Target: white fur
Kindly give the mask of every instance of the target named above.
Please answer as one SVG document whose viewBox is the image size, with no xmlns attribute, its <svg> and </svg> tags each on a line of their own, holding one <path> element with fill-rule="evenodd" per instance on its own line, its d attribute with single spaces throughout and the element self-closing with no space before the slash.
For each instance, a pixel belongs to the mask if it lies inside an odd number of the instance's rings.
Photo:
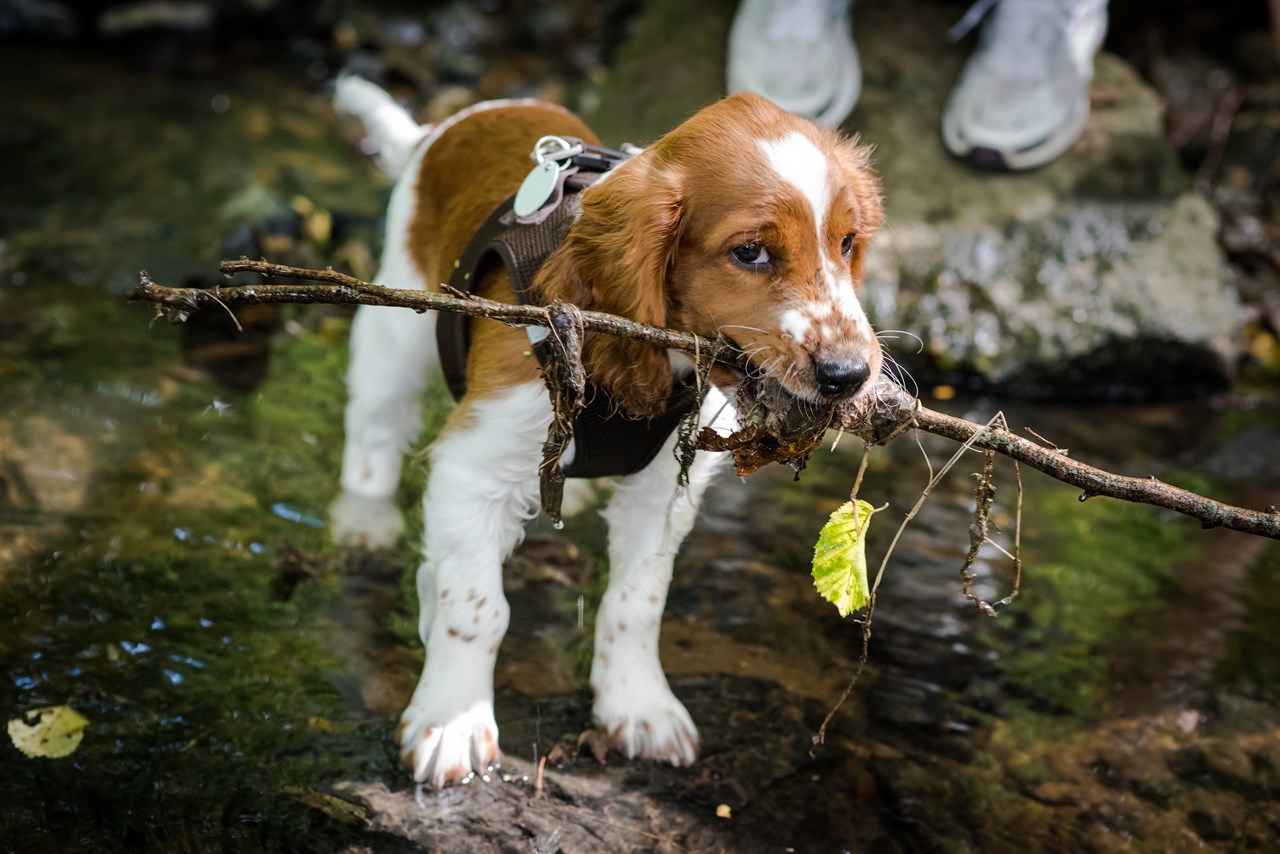
<svg viewBox="0 0 1280 854">
<path fill-rule="evenodd" d="M 536 515 L 537 469 L 552 410 L 545 386 L 537 383 L 515 387 L 501 397 L 471 403 L 467 412 L 457 412 L 430 452 L 431 471 L 423 501 L 426 534 L 417 580 L 420 613 L 419 632 L 427 651 L 425 667 L 410 704 L 403 715 L 399 743 L 417 780 L 439 786 L 497 760 L 497 729 L 493 715 L 493 670 L 499 645 L 506 630 L 510 611 L 502 587 L 502 563 L 522 538 L 524 522 Z"/>
<path fill-rule="evenodd" d="M 759 141 L 758 145 L 779 177 L 799 190 L 808 202 L 813 213 L 819 247 L 823 245 L 825 219 L 830 204 L 832 188 L 828 179 L 829 162 L 812 141 L 799 132 L 793 132 L 778 140 Z"/>
<path fill-rule="evenodd" d="M 794 308 L 788 308 L 782 312 L 779 327 L 782 332 L 798 342 L 804 342 L 812 324 L 812 312 L 799 310 Z"/>
</svg>

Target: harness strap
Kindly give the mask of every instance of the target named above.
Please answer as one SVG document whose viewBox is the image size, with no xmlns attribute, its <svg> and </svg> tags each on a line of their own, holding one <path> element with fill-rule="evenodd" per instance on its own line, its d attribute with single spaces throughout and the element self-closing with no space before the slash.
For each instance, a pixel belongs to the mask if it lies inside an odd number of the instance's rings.
<svg viewBox="0 0 1280 854">
<path fill-rule="evenodd" d="M 567 168 L 549 206 L 522 221 L 512 211 L 514 196 L 503 203 L 486 219 L 455 264 L 448 284 L 460 292 L 471 293 L 480 277 L 496 262 L 505 265 L 519 303 L 541 305 L 531 286 L 545 259 L 560 245 L 577 217 L 580 192 L 599 178 L 599 174 Z M 653 418 L 643 419 L 623 415 L 606 390 L 589 381 L 586 391 L 587 404 L 573 422 L 574 458 L 563 470 L 566 477 L 599 477 L 631 474 L 649 465 L 678 424 L 697 404 L 698 394 L 691 376 L 677 377 L 666 410 Z M 438 349 L 447 385 L 456 400 L 466 392 L 466 365 L 470 342 L 470 318 L 460 314 L 440 312 L 437 316 Z M 545 341 L 538 339 L 531 349 L 543 366 L 549 358 Z"/>
<path fill-rule="evenodd" d="M 520 304 L 539 304 L 531 297 L 532 283 L 545 260 L 563 241 L 576 216 L 578 208 L 578 193 L 598 177 L 577 173 L 565 175 L 565 198 L 549 214 L 534 224 L 526 225 L 517 222 L 512 211 L 513 197 L 504 202 L 487 218 L 467 245 L 461 257 L 456 260 L 448 284 L 459 292 L 472 293 L 478 280 L 493 263 L 502 263 L 507 269 L 511 283 Z M 457 313 L 439 313 L 437 321 L 437 345 L 447 385 L 455 400 L 460 399 L 466 390 L 466 366 L 470 343 L 470 318 Z"/>
</svg>

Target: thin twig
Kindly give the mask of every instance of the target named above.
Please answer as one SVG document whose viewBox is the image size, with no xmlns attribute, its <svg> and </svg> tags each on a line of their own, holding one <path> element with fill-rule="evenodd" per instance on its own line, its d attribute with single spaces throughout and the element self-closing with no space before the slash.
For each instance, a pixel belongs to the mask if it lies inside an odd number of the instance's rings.
<svg viewBox="0 0 1280 854">
<path fill-rule="evenodd" d="M 983 449 L 983 469 L 977 476 L 974 514 L 969 526 L 970 546 L 960 570 L 960 576 L 962 580 L 962 594 L 988 616 L 996 616 L 996 612 L 986 601 L 971 592 L 972 583 L 976 578 L 973 568 L 982 546 L 991 541 L 988 535 L 991 519 L 991 510 L 996 491 L 994 480 L 995 452 L 989 449 Z"/>
<path fill-rule="evenodd" d="M 850 501 L 856 504 L 860 487 L 868 467 L 871 450 L 871 446 L 864 444 L 863 453 L 855 479 L 854 483 L 850 491 Z"/>
<path fill-rule="evenodd" d="M 1013 559 L 1015 574 L 1013 591 L 997 604 L 1006 605 L 1019 595 L 1022 572 L 1021 539 L 1022 527 L 1023 494 L 1023 487 L 1019 464 L 1015 459 L 1014 468 L 1017 487 L 1017 497 L 1015 519 L 1015 530 Z"/>
<path fill-rule="evenodd" d="M 210 297 L 221 306 L 226 312 L 233 322 L 237 331 L 243 333 L 244 331 L 243 327 L 234 312 L 224 303 L 217 297 L 216 287 Z"/>
<path fill-rule="evenodd" d="M 880 375 L 873 386 L 837 411 L 833 426 L 840 426 L 872 444 L 882 444 L 906 423 L 928 433 L 993 450 L 1083 490 L 1081 500 L 1099 495 L 1166 508 L 1199 520 L 1206 527 L 1220 527 L 1280 540 L 1280 513 L 1271 508 L 1262 511 L 1228 505 L 1155 480 L 1118 475 L 1081 463 L 1019 437 L 927 409 L 887 376 Z M 188 313 L 218 304 L 324 303 L 398 306 L 420 311 L 440 310 L 493 319 L 513 325 L 550 325 L 546 309 L 538 306 L 509 304 L 478 298 L 462 300 L 435 293 L 393 289 L 367 283 L 332 270 L 309 270 L 243 259 L 222 264 L 223 273 L 252 272 L 306 279 L 323 284 L 239 285 L 220 288 L 216 300 L 208 289 L 170 288 L 156 284 L 144 274 L 128 299 L 154 302 L 173 319 L 182 320 Z M 586 331 L 623 337 L 739 365 L 742 357 L 729 349 L 709 357 L 706 353 L 713 343 L 688 332 L 657 328 L 602 312 L 582 311 L 582 327 Z"/>
<path fill-rule="evenodd" d="M 1244 99 L 1244 92 L 1238 87 L 1232 87 L 1221 98 L 1215 110 L 1209 129 L 1209 138 L 1206 144 L 1206 153 L 1197 171 L 1194 181 L 1194 187 L 1197 192 L 1209 196 L 1212 188 L 1212 183 L 1221 165 L 1232 126 L 1236 115 Z"/>
</svg>

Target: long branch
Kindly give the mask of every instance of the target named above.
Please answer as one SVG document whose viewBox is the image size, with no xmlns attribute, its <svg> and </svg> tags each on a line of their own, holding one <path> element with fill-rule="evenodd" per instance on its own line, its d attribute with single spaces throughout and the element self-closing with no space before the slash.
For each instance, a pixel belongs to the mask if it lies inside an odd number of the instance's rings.
<svg viewBox="0 0 1280 854">
<path fill-rule="evenodd" d="M 549 326 L 549 316 L 545 308 L 531 305 L 512 305 L 472 295 L 458 296 L 422 291 L 389 288 L 369 283 L 333 270 L 312 270 L 243 259 L 222 262 L 219 269 L 225 274 L 253 272 L 266 276 L 300 279 L 323 283 L 310 285 L 294 283 L 262 285 L 248 284 L 205 289 L 168 287 L 156 284 L 143 272 L 137 288 L 128 295 L 128 299 L 150 301 L 170 310 L 182 313 L 235 304 L 293 303 L 306 304 L 320 303 L 401 307 L 420 312 L 436 310 L 492 319 L 515 325 Z M 625 337 L 662 347 L 690 352 L 707 352 L 708 342 L 691 333 L 653 327 L 610 314 L 583 310 L 581 316 L 584 328 L 588 331 Z"/>
<path fill-rule="evenodd" d="M 923 431 L 964 443 L 975 437 L 973 447 L 988 448 L 1030 466 L 1058 480 L 1083 489 L 1081 499 L 1103 496 L 1166 508 L 1201 521 L 1205 527 L 1220 527 L 1280 540 L 1280 513 L 1273 506 L 1262 511 L 1228 505 L 1156 480 L 1117 475 L 1080 462 L 1003 430 L 986 427 L 925 408 L 883 374 L 860 409 L 838 413 L 837 422 L 866 440 L 882 443 L 898 433 L 906 422 Z M 247 304 L 284 303 L 328 303 L 401 307 L 418 311 L 439 310 L 492 319 L 515 325 L 550 326 L 550 315 L 544 307 L 507 304 L 473 296 L 459 297 L 379 286 L 334 271 L 296 268 L 259 261 L 224 261 L 220 268 L 226 274 L 249 272 L 307 280 L 320 284 L 232 285 L 216 289 L 174 288 L 156 284 L 144 273 L 129 299 L 153 302 L 179 320 L 199 309 Z M 695 354 L 714 353 L 714 343 L 691 333 L 653 327 L 605 313 L 581 311 L 583 328 Z M 726 353 L 719 358 L 732 364 L 736 354 Z"/>
<path fill-rule="evenodd" d="M 921 430 L 963 443 L 976 433 L 983 433 L 973 444 L 978 448 L 987 448 L 1037 469 L 1055 479 L 1082 488 L 1081 500 L 1100 496 L 1163 507 L 1199 520 L 1205 528 L 1221 527 L 1280 540 L 1280 515 L 1274 507 L 1261 511 L 1229 505 L 1162 482 L 1153 477 L 1139 478 L 1115 474 L 1077 461 L 1008 432 L 984 427 L 943 413 L 921 408 L 917 414 L 915 424 Z"/>
</svg>

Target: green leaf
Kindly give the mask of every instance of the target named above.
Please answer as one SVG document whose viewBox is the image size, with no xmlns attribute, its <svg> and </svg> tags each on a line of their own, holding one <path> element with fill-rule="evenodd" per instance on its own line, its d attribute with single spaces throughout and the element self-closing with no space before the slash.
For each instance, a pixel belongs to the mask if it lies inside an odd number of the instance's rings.
<svg viewBox="0 0 1280 854">
<path fill-rule="evenodd" d="M 812 570 L 815 586 L 822 597 L 836 606 L 841 616 L 845 617 L 866 604 L 870 596 L 865 553 L 865 538 L 871 515 L 877 511 L 867 501 L 860 500 L 846 503 L 833 512 L 821 531 L 815 547 Z"/>
<path fill-rule="evenodd" d="M 8 721 L 8 732 L 13 743 L 21 752 L 30 757 L 58 758 L 70 755 L 78 748 L 89 721 L 69 706 L 54 706 L 29 711 L 22 717 Z"/>
</svg>

